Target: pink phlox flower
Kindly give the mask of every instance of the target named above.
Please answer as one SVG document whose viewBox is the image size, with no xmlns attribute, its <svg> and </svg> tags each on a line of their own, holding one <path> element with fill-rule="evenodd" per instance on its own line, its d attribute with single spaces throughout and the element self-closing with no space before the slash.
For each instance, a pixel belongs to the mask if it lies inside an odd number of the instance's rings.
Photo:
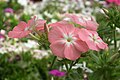
<svg viewBox="0 0 120 80">
<path fill-rule="evenodd" d="M 28 23 L 21 21 L 18 25 L 13 28 L 13 30 L 8 33 L 8 36 L 12 38 L 22 38 L 28 36 L 29 34 L 30 33 L 34 30 L 32 29 L 36 29 L 39 30 L 44 29 L 44 23 L 47 21 L 42 20 L 38 19 L 40 20 L 36 20 L 36 17 L 32 18 L 32 19 L 28 21 Z"/>
<path fill-rule="evenodd" d="M 70 60 L 75 60 L 79 58 L 82 52 L 84 52 L 88 51 L 88 47 L 86 43 L 79 39 L 78 34 L 77 34 L 79 31 L 80 30 L 72 25 L 74 24 L 70 24 L 66 22 L 64 24 L 63 20 L 62 22 L 59 22 L 51 24 L 52 28 L 49 33 L 48 35 L 48 39 L 51 44 L 50 47 L 54 55 L 55 55 L 62 58 L 66 58 Z"/>
<path fill-rule="evenodd" d="M 31 34 L 31 30 L 29 30 L 29 28 L 30 26 L 26 23 L 22 21 L 18 24 L 18 25 L 14 27 L 12 31 L 9 32 L 8 35 L 10 38 L 21 38 L 25 37 L 29 35 L 30 32 Z"/>
<path fill-rule="evenodd" d="M 79 36 L 79 38 L 83 41 L 85 41 L 89 48 L 89 49 L 99 51 L 101 49 L 107 49 L 108 48 L 106 43 L 103 42 L 103 41 L 98 35 L 96 31 L 92 31 L 85 29 L 80 29 Z"/>
<path fill-rule="evenodd" d="M 105 0 L 111 3 L 115 2 L 117 0 Z"/>
<path fill-rule="evenodd" d="M 48 26 L 50 27 L 63 26 L 65 25 L 68 26 L 73 24 L 69 24 L 68 21 L 64 20 L 61 21 L 49 24 Z"/>
<path fill-rule="evenodd" d="M 64 72 L 62 72 L 58 70 L 51 70 L 49 73 L 49 74 L 59 77 L 65 76 L 66 73 Z"/>
<path fill-rule="evenodd" d="M 44 30 L 44 25 L 46 22 L 46 21 L 41 19 L 37 19 L 37 17 L 35 16 L 30 20 L 28 22 L 29 25 L 34 27 L 38 30 Z"/>
<path fill-rule="evenodd" d="M 66 16 L 65 20 L 73 22 L 80 25 L 81 26 L 89 30 L 91 30 L 96 31 L 98 26 L 98 23 L 94 21 L 92 17 L 90 18 L 85 17 L 81 16 L 78 16 L 74 14 L 65 14 L 65 18 Z"/>
<path fill-rule="evenodd" d="M 118 5 L 120 5 L 120 0 L 105 0 L 110 3 L 114 3 Z"/>
<path fill-rule="evenodd" d="M 11 8 L 6 8 L 4 11 L 4 12 L 9 13 L 13 13 L 15 11 Z"/>
</svg>

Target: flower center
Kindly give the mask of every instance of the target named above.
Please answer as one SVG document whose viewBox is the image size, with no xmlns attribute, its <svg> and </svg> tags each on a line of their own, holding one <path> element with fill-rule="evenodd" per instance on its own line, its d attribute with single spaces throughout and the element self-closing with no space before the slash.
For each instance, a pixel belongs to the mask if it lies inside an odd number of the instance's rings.
<svg viewBox="0 0 120 80">
<path fill-rule="evenodd" d="M 72 41 L 72 38 L 68 37 L 67 41 L 70 42 Z"/>
<path fill-rule="evenodd" d="M 90 34 L 90 40 L 95 42 L 97 44 L 103 41 L 95 34 Z"/>
</svg>

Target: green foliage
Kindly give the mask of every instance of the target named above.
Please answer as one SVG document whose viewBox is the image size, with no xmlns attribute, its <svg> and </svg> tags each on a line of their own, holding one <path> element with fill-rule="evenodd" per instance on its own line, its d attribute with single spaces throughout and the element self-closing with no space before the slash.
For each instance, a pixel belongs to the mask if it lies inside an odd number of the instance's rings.
<svg viewBox="0 0 120 80">
<path fill-rule="evenodd" d="M 48 80 L 47 77 L 47 65 L 43 65 L 46 64 L 47 64 L 47 60 L 45 58 L 41 60 L 37 60 L 33 58 L 31 54 L 28 52 L 26 53 L 22 53 L 21 55 L 17 55 L 16 57 L 16 55 L 12 55 L 12 56 L 8 54 L 1 55 L 0 53 L 0 57 L 1 58 L 0 65 L 0 80 L 34 80 L 32 79 L 37 80 Z M 19 60 L 18 58 L 19 56 Z M 44 64 L 43 62 L 44 60 Z"/>
<path fill-rule="evenodd" d="M 95 65 L 93 65 L 90 67 L 94 69 L 94 72 L 91 77 L 91 80 L 97 80 L 95 79 L 100 80 L 118 80 L 120 77 L 119 76 L 119 72 L 120 68 L 117 66 L 120 66 L 119 64 L 120 60 L 120 54 L 118 53 L 111 53 L 107 51 L 103 53 L 101 52 L 95 54 L 93 53 L 88 54 L 91 55 L 89 57 L 94 64 Z M 117 74 L 114 74 L 115 73 Z"/>
<path fill-rule="evenodd" d="M 7 15 L 4 11 L 5 8 L 12 8 L 14 11 L 14 13 L 18 13 L 16 12 L 20 10 L 18 9 L 21 9 L 21 6 L 15 1 L 11 2 L 13 1 L 10 1 L 7 3 L 3 1 L 0 1 L 0 6 L 1 4 L 0 11 L 0 29 L 6 29 L 4 30 L 9 31 L 13 29 L 13 27 L 17 25 L 18 23 L 18 21 L 13 14 L 11 14 L 7 13 L 10 15 Z"/>
</svg>

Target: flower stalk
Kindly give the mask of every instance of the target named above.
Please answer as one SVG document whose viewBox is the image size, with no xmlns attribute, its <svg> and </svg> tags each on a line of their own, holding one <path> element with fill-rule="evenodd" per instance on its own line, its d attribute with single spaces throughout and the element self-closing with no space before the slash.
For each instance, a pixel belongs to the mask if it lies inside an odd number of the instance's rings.
<svg viewBox="0 0 120 80">
<path fill-rule="evenodd" d="M 114 49 L 116 53 L 117 50 L 117 46 L 116 33 L 116 26 L 113 24 L 114 31 L 113 32 L 114 44 Z"/>
<path fill-rule="evenodd" d="M 53 60 L 52 61 L 51 65 L 49 69 L 51 70 L 57 58 L 57 56 L 54 56 Z"/>
<path fill-rule="evenodd" d="M 74 61 L 72 61 L 70 65 L 70 67 L 67 72 L 67 76 L 71 70 L 74 63 Z"/>
</svg>

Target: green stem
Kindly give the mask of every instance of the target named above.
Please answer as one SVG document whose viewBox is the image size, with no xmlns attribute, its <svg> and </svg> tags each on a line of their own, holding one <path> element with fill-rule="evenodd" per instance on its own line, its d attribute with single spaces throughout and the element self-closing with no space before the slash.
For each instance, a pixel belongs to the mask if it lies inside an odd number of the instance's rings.
<svg viewBox="0 0 120 80">
<path fill-rule="evenodd" d="M 50 71 L 51 70 L 54 64 L 57 57 L 55 55 L 52 62 L 52 63 L 50 67 Z"/>
<path fill-rule="evenodd" d="M 54 77 L 54 80 L 59 80 L 59 77 Z"/>
<path fill-rule="evenodd" d="M 78 58 L 73 65 L 74 65 L 79 62 L 79 59 L 81 58 Z"/>
<path fill-rule="evenodd" d="M 30 36 L 36 40 L 40 41 L 39 40 L 39 38 L 38 38 L 31 33 L 30 32 Z"/>
<path fill-rule="evenodd" d="M 67 76 L 69 74 L 70 70 L 71 70 L 74 63 L 74 61 L 72 61 L 70 65 L 70 67 L 67 72 Z"/>
<path fill-rule="evenodd" d="M 68 66 L 65 60 L 64 62 L 65 66 L 68 72 Z"/>
<path fill-rule="evenodd" d="M 115 53 L 117 49 L 117 45 L 116 34 L 116 27 L 114 26 L 113 25 L 114 29 L 113 33 L 114 39 L 114 45 Z"/>
</svg>

